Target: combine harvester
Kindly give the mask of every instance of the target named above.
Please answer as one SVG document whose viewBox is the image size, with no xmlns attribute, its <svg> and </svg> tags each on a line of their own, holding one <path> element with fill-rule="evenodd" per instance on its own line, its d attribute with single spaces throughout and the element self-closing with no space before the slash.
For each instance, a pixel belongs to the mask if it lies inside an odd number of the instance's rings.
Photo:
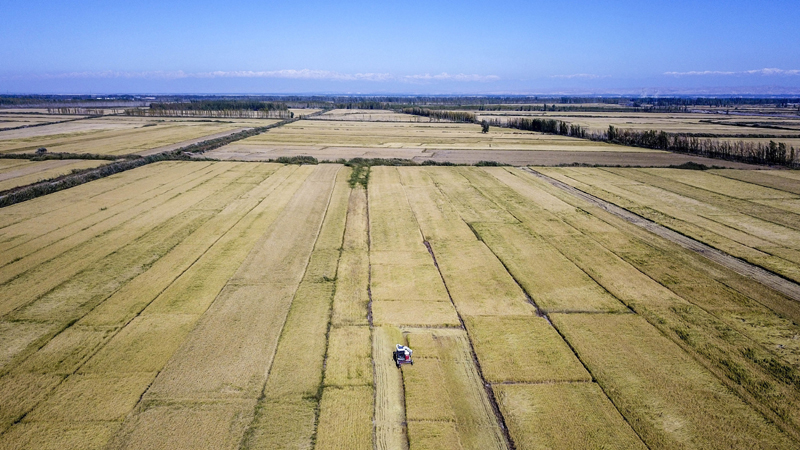
<svg viewBox="0 0 800 450">
<path fill-rule="evenodd" d="M 398 370 L 402 364 L 409 364 L 413 365 L 413 361 L 412 356 L 413 351 L 409 348 L 401 344 L 396 344 L 396 349 L 393 353 L 393 359 L 396 364 Z"/>
</svg>

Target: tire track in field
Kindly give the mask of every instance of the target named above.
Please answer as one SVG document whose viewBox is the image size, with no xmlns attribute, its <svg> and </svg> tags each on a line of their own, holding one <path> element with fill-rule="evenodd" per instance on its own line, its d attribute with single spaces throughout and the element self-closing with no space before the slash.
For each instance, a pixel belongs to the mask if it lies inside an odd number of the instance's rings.
<svg viewBox="0 0 800 450">
<path fill-rule="evenodd" d="M 658 224 L 618 206 L 589 194 L 576 188 L 527 167 L 520 167 L 523 170 L 570 194 L 657 235 L 705 257 L 710 260 L 730 269 L 739 274 L 754 280 L 781 293 L 794 300 L 800 301 L 800 285 L 763 268 L 749 263 L 708 245 Z"/>
</svg>

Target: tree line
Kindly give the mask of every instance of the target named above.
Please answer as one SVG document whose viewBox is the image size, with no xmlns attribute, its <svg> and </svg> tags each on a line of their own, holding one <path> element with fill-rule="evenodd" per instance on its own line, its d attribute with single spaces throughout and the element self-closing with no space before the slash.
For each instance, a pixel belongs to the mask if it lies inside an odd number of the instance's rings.
<svg viewBox="0 0 800 450">
<path fill-rule="evenodd" d="M 579 125 L 569 123 L 559 120 L 551 119 L 529 118 L 510 118 L 505 121 L 501 121 L 496 119 L 489 121 L 489 125 L 501 127 L 512 128 L 528 131 L 539 132 L 581 138 L 585 138 L 587 133 L 585 129 Z"/>
<path fill-rule="evenodd" d="M 181 117 L 245 118 L 279 118 L 284 119 L 293 117 L 285 103 L 279 102 L 266 102 L 251 100 L 200 100 L 188 102 L 151 102 L 148 109 L 126 109 L 125 114 L 129 116 L 158 116 Z"/>
<path fill-rule="evenodd" d="M 475 123 L 477 120 L 475 114 L 470 112 L 460 111 L 432 110 L 427 108 L 413 107 L 401 109 L 401 112 L 414 115 L 427 117 L 437 121 L 441 120 L 453 122 L 466 123 Z"/>
<path fill-rule="evenodd" d="M 599 133 L 593 133 L 589 138 L 593 140 L 609 142 L 622 145 L 693 154 L 707 157 L 745 162 L 749 163 L 782 165 L 792 167 L 798 166 L 798 150 L 791 146 L 770 140 L 769 143 L 761 142 L 720 140 L 681 134 L 676 134 L 653 130 L 643 131 L 620 129 L 610 125 L 607 131 Z"/>
<path fill-rule="evenodd" d="M 99 116 L 104 114 L 104 109 L 98 109 L 78 107 L 58 107 L 56 108 L 47 108 L 48 114 L 71 115 L 86 115 Z"/>
</svg>

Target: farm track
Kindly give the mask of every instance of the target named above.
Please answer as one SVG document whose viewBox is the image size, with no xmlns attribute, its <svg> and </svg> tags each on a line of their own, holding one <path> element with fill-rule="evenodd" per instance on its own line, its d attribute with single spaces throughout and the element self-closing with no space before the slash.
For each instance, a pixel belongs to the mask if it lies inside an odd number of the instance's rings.
<svg viewBox="0 0 800 450">
<path fill-rule="evenodd" d="M 592 204 L 631 223 L 701 255 L 740 274 L 759 282 L 795 300 L 800 302 L 800 285 L 769 271 L 730 255 L 717 249 L 644 218 L 616 205 L 586 193 L 574 187 L 529 168 L 523 166 L 523 170 L 545 181 L 558 188 Z"/>
</svg>

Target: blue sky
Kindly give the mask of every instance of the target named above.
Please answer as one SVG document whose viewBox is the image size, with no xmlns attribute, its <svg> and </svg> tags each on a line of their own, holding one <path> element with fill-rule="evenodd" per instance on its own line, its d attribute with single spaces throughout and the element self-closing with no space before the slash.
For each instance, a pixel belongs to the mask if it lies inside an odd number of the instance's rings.
<svg viewBox="0 0 800 450">
<path fill-rule="evenodd" d="M 0 93 L 406 93 L 410 94 L 657 93 L 786 92 L 800 94 L 800 6 L 797 1 L 502 1 L 405 2 L 229 1 L 0 1 Z"/>
</svg>

